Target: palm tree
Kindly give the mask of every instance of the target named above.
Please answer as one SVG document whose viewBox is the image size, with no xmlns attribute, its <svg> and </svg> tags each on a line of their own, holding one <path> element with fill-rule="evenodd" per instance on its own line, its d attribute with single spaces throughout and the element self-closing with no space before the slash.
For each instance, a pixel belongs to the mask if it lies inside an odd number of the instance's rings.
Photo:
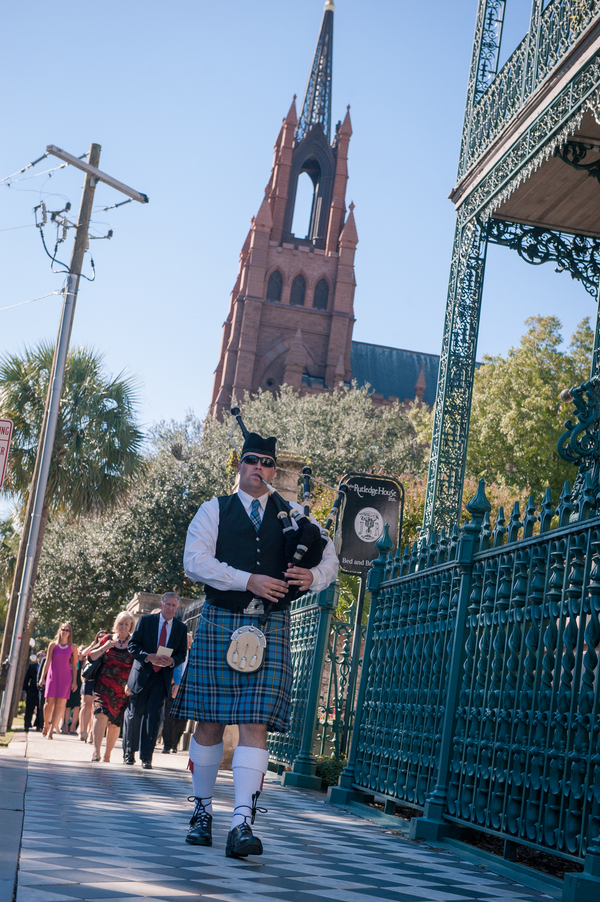
<svg viewBox="0 0 600 902">
<path fill-rule="evenodd" d="M 135 422 L 137 395 L 137 383 L 121 374 L 114 379 L 106 375 L 103 368 L 103 357 L 91 349 L 83 347 L 70 351 L 67 360 L 58 421 L 41 521 L 28 609 L 47 522 L 51 512 L 61 510 L 74 518 L 99 511 L 120 501 L 127 492 L 134 477 L 142 471 L 144 462 L 141 453 L 143 437 Z M 35 348 L 25 350 L 22 355 L 10 354 L 0 358 L 0 416 L 13 420 L 14 430 L 5 483 L 3 491 L 15 497 L 19 506 L 24 508 L 30 495 L 51 373 L 54 348 L 50 343 L 42 343 Z M 28 510 L 24 517 L 24 525 L 4 633 L 0 661 L 4 660 L 9 651 L 29 529 Z"/>
</svg>

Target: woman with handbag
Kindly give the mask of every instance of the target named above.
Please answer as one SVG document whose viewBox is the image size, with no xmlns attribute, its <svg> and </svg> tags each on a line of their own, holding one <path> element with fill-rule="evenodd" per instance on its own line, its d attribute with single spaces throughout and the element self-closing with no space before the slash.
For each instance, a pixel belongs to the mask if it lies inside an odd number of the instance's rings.
<svg viewBox="0 0 600 902">
<path fill-rule="evenodd" d="M 50 644 L 40 680 L 41 685 L 45 684 L 44 725 L 43 735 L 52 741 L 54 731 L 58 732 L 60 723 L 64 715 L 67 700 L 77 686 L 77 671 L 78 651 L 77 646 L 73 644 L 72 628 L 70 623 L 64 622 L 59 629 L 56 638 Z"/>
<path fill-rule="evenodd" d="M 134 659 L 130 654 L 127 646 L 135 624 L 133 616 L 126 611 L 122 611 L 117 617 L 113 626 L 113 633 L 102 638 L 99 645 L 92 649 L 88 656 L 93 662 L 100 661 L 99 669 L 95 674 L 93 739 L 94 745 L 93 762 L 100 761 L 102 739 L 106 729 L 107 733 L 104 763 L 110 762 L 111 753 L 119 734 L 128 700 L 126 692 L 127 679 Z"/>
<path fill-rule="evenodd" d="M 91 728 L 93 715 L 93 701 L 95 684 L 95 680 L 90 677 L 86 678 L 86 669 L 89 673 L 90 664 L 83 664 L 82 676 L 84 681 L 81 696 L 81 705 L 79 725 L 79 739 L 85 743 L 88 739 L 88 732 L 90 743 L 92 740 L 92 732 Z M 82 651 L 83 660 L 86 661 L 89 653 L 91 649 L 95 648 L 103 637 L 110 635 L 108 630 L 102 629 L 97 632 L 95 637 L 91 644 Z"/>
</svg>

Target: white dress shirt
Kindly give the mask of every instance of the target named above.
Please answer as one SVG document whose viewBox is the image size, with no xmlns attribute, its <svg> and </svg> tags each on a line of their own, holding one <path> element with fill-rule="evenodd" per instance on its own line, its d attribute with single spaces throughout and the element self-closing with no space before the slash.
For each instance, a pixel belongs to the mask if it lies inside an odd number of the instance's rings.
<svg viewBox="0 0 600 902">
<path fill-rule="evenodd" d="M 167 645 L 171 632 L 172 627 L 173 619 L 166 621 L 161 612 L 159 618 L 158 631 L 156 639 L 157 646 L 154 652 L 147 653 L 146 658 L 146 663 L 148 659 L 148 654 L 156 654 L 156 652 L 160 646 L 160 637 L 163 625 L 166 624 L 166 633 L 165 646 Z M 171 662 L 170 666 L 174 668 L 174 663 L 171 658 Z"/>
<path fill-rule="evenodd" d="M 219 561 L 215 556 L 219 525 L 219 506 L 217 497 L 203 503 L 189 526 L 184 553 L 184 569 L 187 575 L 195 581 L 205 583 L 220 591 L 246 591 L 248 581 L 252 574 Z M 309 590 L 318 592 L 330 585 L 337 576 L 339 564 L 332 542 L 328 540 L 321 563 L 312 569 L 313 581 Z M 238 496 L 249 516 L 253 497 L 238 489 Z M 270 494 L 266 491 L 259 499 L 261 507 L 261 520 Z M 292 502 L 292 507 L 303 513 L 302 505 Z M 316 522 L 311 515 L 311 522 Z"/>
</svg>

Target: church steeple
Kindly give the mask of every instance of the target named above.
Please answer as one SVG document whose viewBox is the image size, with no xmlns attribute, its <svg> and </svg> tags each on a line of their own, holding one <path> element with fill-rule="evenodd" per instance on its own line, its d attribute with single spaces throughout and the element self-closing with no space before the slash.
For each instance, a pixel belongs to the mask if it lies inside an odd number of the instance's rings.
<svg viewBox="0 0 600 902">
<path fill-rule="evenodd" d="M 313 60 L 312 68 L 308 81 L 296 134 L 296 141 L 299 142 L 306 136 L 313 125 L 320 124 L 329 144 L 331 134 L 331 102 L 332 80 L 333 44 L 333 24 L 334 4 L 333 0 L 326 0 L 320 32 Z"/>
<path fill-rule="evenodd" d="M 262 203 L 254 219 L 240 257 L 240 266 L 224 328 L 220 359 L 215 374 L 211 409 L 221 418 L 234 399 L 241 400 L 246 392 L 275 391 L 284 383 L 302 393 L 332 391 L 338 383 L 349 383 L 352 376 L 350 354 L 353 322 L 354 258 L 358 239 L 352 209 L 346 217 L 347 158 L 352 129 L 349 113 L 336 127 L 334 141 L 330 141 L 333 19 L 334 2 L 327 0 L 306 93 L 298 121 L 294 98 L 275 142 L 273 166 Z M 313 194 L 309 222 L 294 221 L 298 181 L 311 182 Z"/>
</svg>

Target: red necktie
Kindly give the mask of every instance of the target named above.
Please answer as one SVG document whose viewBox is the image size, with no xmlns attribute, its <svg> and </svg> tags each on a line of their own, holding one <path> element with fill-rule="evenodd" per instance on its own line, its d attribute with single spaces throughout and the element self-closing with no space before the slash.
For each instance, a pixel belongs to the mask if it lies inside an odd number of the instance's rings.
<svg viewBox="0 0 600 902">
<path fill-rule="evenodd" d="M 166 622 L 163 623 L 159 639 L 158 647 L 166 647 L 167 635 L 167 629 Z M 154 671 L 157 672 L 162 668 L 156 665 L 152 665 Z"/>
</svg>

